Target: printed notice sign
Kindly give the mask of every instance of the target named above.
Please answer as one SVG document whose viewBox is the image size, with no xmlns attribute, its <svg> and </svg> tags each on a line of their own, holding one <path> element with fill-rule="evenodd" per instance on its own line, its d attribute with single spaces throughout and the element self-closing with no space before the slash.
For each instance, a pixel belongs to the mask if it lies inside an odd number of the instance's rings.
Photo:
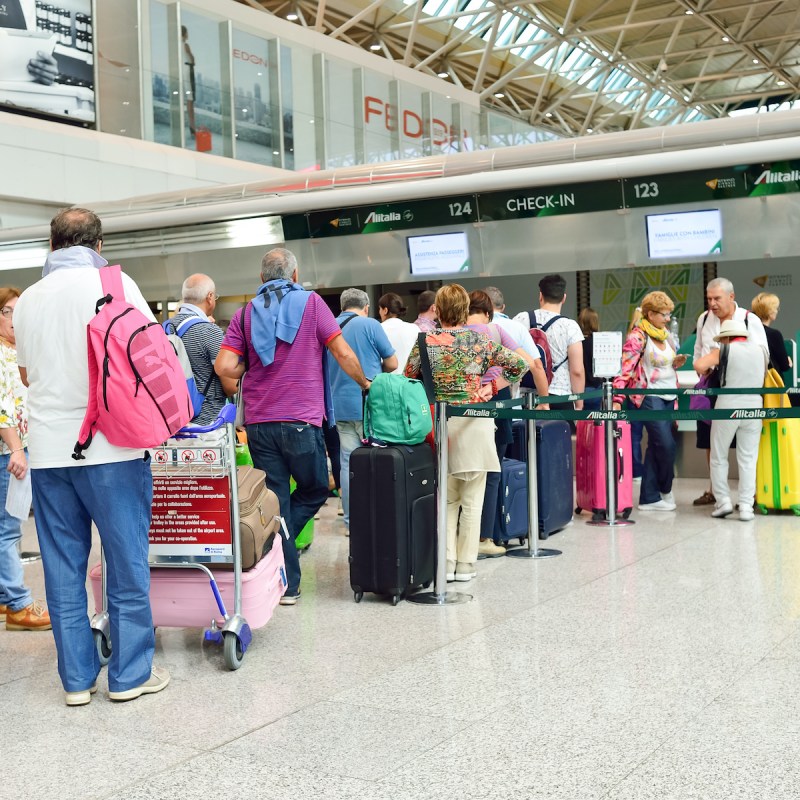
<svg viewBox="0 0 800 800">
<path fill-rule="evenodd" d="M 232 546 L 230 508 L 230 488 L 228 477 L 180 476 L 160 477 L 154 476 L 152 514 L 149 539 L 151 556 L 232 557 Z"/>
<path fill-rule="evenodd" d="M 592 334 L 593 370 L 594 377 L 609 378 L 616 377 L 621 372 L 622 348 L 622 334 L 619 330 L 609 332 L 596 332 Z"/>
</svg>

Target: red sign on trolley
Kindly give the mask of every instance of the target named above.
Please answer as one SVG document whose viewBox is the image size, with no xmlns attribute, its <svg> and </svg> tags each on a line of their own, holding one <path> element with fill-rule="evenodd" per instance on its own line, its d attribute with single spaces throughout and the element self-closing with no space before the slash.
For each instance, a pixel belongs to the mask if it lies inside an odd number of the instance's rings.
<svg viewBox="0 0 800 800">
<path fill-rule="evenodd" d="M 174 475 L 167 477 L 153 476 L 153 494 L 152 515 L 149 538 L 151 556 L 227 556 L 232 557 L 232 547 L 229 479 L 224 477 L 187 476 Z"/>
</svg>

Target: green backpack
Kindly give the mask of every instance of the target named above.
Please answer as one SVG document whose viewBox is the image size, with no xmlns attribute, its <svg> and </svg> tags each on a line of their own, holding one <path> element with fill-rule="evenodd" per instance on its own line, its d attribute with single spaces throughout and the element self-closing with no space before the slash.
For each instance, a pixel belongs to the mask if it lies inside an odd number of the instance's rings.
<svg viewBox="0 0 800 800">
<path fill-rule="evenodd" d="M 364 436 L 372 443 L 384 445 L 391 444 L 416 445 L 423 442 L 432 429 L 432 420 L 429 400 L 422 382 L 395 373 L 379 373 L 372 382 L 366 400 L 364 410 Z"/>
</svg>

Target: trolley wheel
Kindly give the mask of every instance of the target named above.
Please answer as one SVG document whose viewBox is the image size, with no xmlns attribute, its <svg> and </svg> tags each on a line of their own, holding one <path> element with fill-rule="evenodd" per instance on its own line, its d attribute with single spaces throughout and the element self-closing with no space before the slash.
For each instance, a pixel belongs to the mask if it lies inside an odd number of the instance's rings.
<svg viewBox="0 0 800 800">
<path fill-rule="evenodd" d="M 94 630 L 93 632 L 94 640 L 101 666 L 107 665 L 110 659 L 112 651 L 111 643 L 104 635 L 102 631 Z"/>
<path fill-rule="evenodd" d="M 629 519 L 632 509 L 625 509 L 622 513 L 623 520 L 624 519 Z"/>
<path fill-rule="evenodd" d="M 399 595 L 393 595 L 391 599 L 392 605 L 395 606 L 398 604 L 400 597 Z"/>
<path fill-rule="evenodd" d="M 422 586 L 423 589 L 429 589 L 432 583 L 432 581 L 428 580 L 430 581 L 425 582 Z"/>
<path fill-rule="evenodd" d="M 363 598 L 363 591 L 357 591 L 355 592 L 354 593 L 354 600 L 356 603 L 360 603 Z"/>
<path fill-rule="evenodd" d="M 244 656 L 244 654 L 239 637 L 231 632 L 225 632 L 223 642 L 223 651 L 225 664 L 231 670 L 236 670 L 241 666 Z"/>
<path fill-rule="evenodd" d="M 579 516 L 582 512 L 582 508 L 579 506 L 577 506 L 574 513 Z"/>
<path fill-rule="evenodd" d="M 525 546 L 527 542 L 527 537 L 519 537 L 518 541 L 521 546 Z"/>
</svg>

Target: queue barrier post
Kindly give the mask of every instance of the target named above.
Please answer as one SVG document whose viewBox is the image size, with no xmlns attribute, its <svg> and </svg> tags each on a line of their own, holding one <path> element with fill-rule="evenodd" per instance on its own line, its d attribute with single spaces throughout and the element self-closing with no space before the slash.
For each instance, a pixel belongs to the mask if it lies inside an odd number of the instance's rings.
<svg viewBox="0 0 800 800">
<path fill-rule="evenodd" d="M 526 421 L 527 443 L 528 521 L 529 519 L 527 546 L 507 550 L 506 555 L 510 557 L 532 559 L 541 559 L 550 558 L 563 554 L 560 550 L 539 547 L 539 517 L 538 500 L 537 443 L 535 418 L 530 417 Z M 525 395 L 525 410 L 534 411 L 535 397 L 532 392 Z"/>
<path fill-rule="evenodd" d="M 604 422 L 605 427 L 606 449 L 605 457 L 606 465 L 606 518 L 599 520 L 588 520 L 586 524 L 594 526 L 613 527 L 623 527 L 636 524 L 633 520 L 617 517 L 617 487 L 620 477 L 618 468 L 617 449 L 616 441 L 619 433 L 616 428 L 616 421 L 610 418 Z M 603 409 L 610 412 L 613 408 L 613 385 L 611 379 L 605 378 L 603 384 Z"/>
<path fill-rule="evenodd" d="M 436 493 L 436 533 L 436 563 L 434 592 L 418 592 L 407 597 L 408 602 L 426 605 L 450 605 L 468 602 L 472 599 L 472 595 L 447 591 L 446 571 L 447 527 L 447 506 L 448 446 L 447 423 L 447 403 L 436 401 L 435 437 L 437 462 Z"/>
</svg>

